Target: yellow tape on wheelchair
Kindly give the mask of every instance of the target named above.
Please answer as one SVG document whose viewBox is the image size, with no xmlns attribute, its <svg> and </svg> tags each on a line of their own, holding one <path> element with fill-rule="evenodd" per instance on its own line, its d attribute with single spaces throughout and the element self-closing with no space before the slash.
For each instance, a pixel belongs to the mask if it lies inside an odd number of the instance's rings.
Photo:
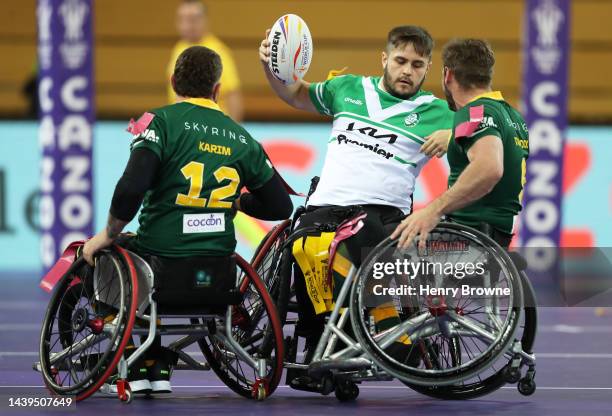
<svg viewBox="0 0 612 416">
<path fill-rule="evenodd" d="M 308 294 L 315 310 L 316 314 L 324 313 L 333 309 L 333 291 L 328 281 L 327 274 L 327 270 L 329 255 L 329 248 L 336 233 L 331 232 L 327 232 L 317 236 L 313 236 L 303 237 L 295 241 L 292 247 L 292 253 L 304 276 Z"/>
</svg>

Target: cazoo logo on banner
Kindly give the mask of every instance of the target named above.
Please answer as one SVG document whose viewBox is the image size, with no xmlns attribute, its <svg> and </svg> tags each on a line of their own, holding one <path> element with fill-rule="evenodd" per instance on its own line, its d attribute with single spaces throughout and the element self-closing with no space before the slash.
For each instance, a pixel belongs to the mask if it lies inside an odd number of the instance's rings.
<svg viewBox="0 0 612 416">
<path fill-rule="evenodd" d="M 39 74 L 40 118 L 39 141 L 42 152 L 40 188 L 41 192 L 40 207 L 41 249 L 43 267 L 46 271 L 55 261 L 61 252 L 71 241 L 87 238 L 93 231 L 92 178 L 92 128 L 94 120 L 93 92 L 92 31 L 92 0 L 39 0 L 37 11 L 38 18 L 39 58 L 41 65 Z"/>
</svg>

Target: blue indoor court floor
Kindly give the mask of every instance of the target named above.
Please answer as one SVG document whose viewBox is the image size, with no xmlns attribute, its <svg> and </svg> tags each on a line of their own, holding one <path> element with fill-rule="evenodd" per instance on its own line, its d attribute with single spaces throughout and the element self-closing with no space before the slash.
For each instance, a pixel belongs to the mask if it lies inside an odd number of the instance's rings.
<svg viewBox="0 0 612 416">
<path fill-rule="evenodd" d="M 361 393 L 356 402 L 340 403 L 334 397 L 294 391 L 283 385 L 266 401 L 259 403 L 241 398 L 222 384 L 212 372 L 178 371 L 173 376 L 174 393 L 150 399 L 137 398 L 129 405 L 122 404 L 116 398 L 97 395 L 77 404 L 77 414 L 92 415 L 120 414 L 125 415 L 214 415 L 223 414 L 258 415 L 320 415 L 350 413 L 357 415 L 434 415 L 451 413 L 455 416 L 466 415 L 544 415 L 599 416 L 612 414 L 612 313 L 596 317 L 593 308 L 541 308 L 538 337 L 535 350 L 537 357 L 537 392 L 529 397 L 521 396 L 513 384 L 483 398 L 467 401 L 440 401 L 423 396 L 396 382 L 364 383 L 360 385 Z M 2 400 L 25 393 L 47 396 L 40 374 L 32 371 L 32 363 L 37 360 L 38 340 L 41 322 L 49 296 L 38 287 L 36 276 L 32 274 L 5 274 L 0 277 L 0 392 Z M 5 403 L 0 406 L 0 414 L 25 414 L 24 411 L 9 411 Z M 56 411 L 27 409 L 27 414 L 48 414 Z M 189 350 L 197 356 L 196 346 Z"/>
</svg>

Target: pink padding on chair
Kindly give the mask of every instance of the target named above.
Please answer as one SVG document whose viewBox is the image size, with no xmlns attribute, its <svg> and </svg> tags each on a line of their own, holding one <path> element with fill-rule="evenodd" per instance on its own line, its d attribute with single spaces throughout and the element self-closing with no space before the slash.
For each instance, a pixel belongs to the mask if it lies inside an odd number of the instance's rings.
<svg viewBox="0 0 612 416">
<path fill-rule="evenodd" d="M 39 286 L 47 292 L 51 292 L 53 288 L 70 267 L 74 263 L 78 247 L 82 246 L 85 241 L 73 241 L 64 251 L 61 256 L 52 268 L 47 273 L 40 282 Z"/>
<path fill-rule="evenodd" d="M 367 213 L 363 212 L 355 217 L 344 221 L 338 227 L 329 249 L 328 272 L 328 283 L 331 287 L 333 272 L 333 262 L 339 244 L 343 241 L 359 232 L 364 225 L 362 220 L 367 217 Z"/>
<path fill-rule="evenodd" d="M 131 119 L 126 130 L 131 133 L 135 135 L 141 134 L 149 125 L 155 116 L 153 113 L 146 112 L 136 121 Z"/>
<path fill-rule="evenodd" d="M 474 107 L 470 107 L 470 120 L 462 123 L 458 125 L 455 129 L 455 141 L 462 137 L 469 137 L 475 132 L 479 125 L 482 121 L 484 117 L 484 105 Z"/>
</svg>

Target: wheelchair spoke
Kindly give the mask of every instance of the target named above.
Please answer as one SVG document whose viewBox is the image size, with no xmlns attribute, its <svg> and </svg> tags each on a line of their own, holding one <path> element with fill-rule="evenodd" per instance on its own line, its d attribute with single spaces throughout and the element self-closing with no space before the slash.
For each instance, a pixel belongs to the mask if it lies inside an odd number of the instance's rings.
<svg viewBox="0 0 612 416">
<path fill-rule="evenodd" d="M 57 353 L 52 353 L 50 362 L 53 364 L 58 361 L 67 358 L 65 357 L 71 358 L 76 354 L 80 353 L 89 347 L 92 343 L 96 342 L 93 335 L 89 335 L 76 343 L 71 345 L 67 348 Z M 101 342 L 106 337 L 102 335 L 100 340 L 97 342 Z"/>
<path fill-rule="evenodd" d="M 471 318 L 460 316 L 453 312 L 449 312 L 448 316 L 462 327 L 466 329 L 470 332 L 474 333 L 480 336 L 479 338 L 492 342 L 495 341 L 495 334 L 492 334 L 481 327 L 478 323 L 474 322 L 475 320 Z"/>
<path fill-rule="evenodd" d="M 464 313 L 463 316 L 467 317 L 468 318 L 475 323 L 480 325 L 483 329 L 490 330 L 492 330 L 492 332 L 498 332 L 501 326 L 497 325 L 492 325 L 484 321 L 483 321 L 476 316 L 471 314 Z M 488 314 L 484 312 L 478 314 L 478 315 L 482 314 L 486 317 L 490 317 L 490 314 Z"/>
<path fill-rule="evenodd" d="M 472 350 L 468 345 L 465 340 L 464 337 L 459 337 L 460 342 L 463 347 L 462 350 L 464 349 L 466 353 L 469 362 L 475 358 L 475 356 L 472 351 Z"/>
</svg>

